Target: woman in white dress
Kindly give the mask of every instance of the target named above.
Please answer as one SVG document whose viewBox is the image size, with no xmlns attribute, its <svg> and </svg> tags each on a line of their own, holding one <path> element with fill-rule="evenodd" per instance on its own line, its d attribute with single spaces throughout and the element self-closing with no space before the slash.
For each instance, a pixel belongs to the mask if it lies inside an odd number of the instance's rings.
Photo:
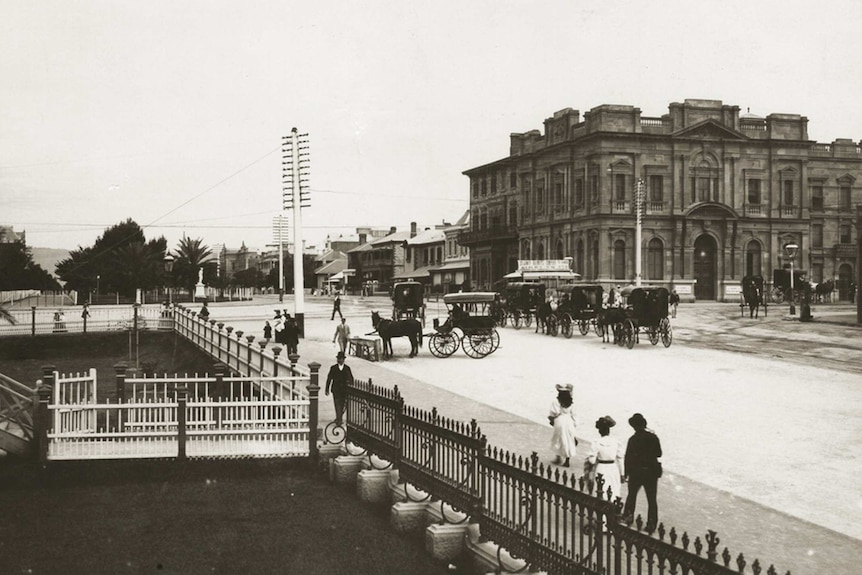
<svg viewBox="0 0 862 575">
<path fill-rule="evenodd" d="M 610 429 L 616 424 L 613 418 L 609 416 L 603 416 L 596 421 L 595 426 L 599 433 L 600 437 L 592 442 L 591 448 L 586 461 L 591 465 L 593 475 L 603 475 L 602 498 L 606 498 L 610 488 L 612 498 L 621 497 L 621 478 L 623 474 L 623 450 L 621 442 L 610 435 Z"/>
<path fill-rule="evenodd" d="M 549 413 L 549 422 L 553 427 L 553 432 L 551 440 L 551 446 L 556 455 L 554 464 L 561 464 L 567 468 L 570 464 L 570 458 L 575 455 L 577 444 L 575 433 L 577 422 L 576 416 L 574 411 L 572 394 L 573 384 L 557 384 L 556 388 L 558 392 L 557 398 L 552 402 Z"/>
</svg>

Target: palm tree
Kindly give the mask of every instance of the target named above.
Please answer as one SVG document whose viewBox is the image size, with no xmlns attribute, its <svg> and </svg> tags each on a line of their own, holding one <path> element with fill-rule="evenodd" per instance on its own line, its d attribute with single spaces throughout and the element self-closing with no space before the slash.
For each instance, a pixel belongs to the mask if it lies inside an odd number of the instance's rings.
<svg viewBox="0 0 862 575">
<path fill-rule="evenodd" d="M 174 266 L 174 274 L 177 284 L 185 286 L 192 292 L 198 280 L 199 269 L 204 269 L 204 277 L 214 278 L 216 271 L 216 264 L 212 252 L 208 246 L 202 244 L 202 239 L 183 237 L 179 242 L 176 252 L 177 256 Z"/>
</svg>

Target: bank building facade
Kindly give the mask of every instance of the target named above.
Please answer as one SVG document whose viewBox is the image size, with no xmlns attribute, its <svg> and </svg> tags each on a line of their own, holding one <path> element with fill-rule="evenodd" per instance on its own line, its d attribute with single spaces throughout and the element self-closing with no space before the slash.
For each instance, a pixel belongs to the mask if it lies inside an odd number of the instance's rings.
<svg viewBox="0 0 862 575">
<path fill-rule="evenodd" d="M 797 244 L 794 269 L 804 269 L 812 282 L 834 280 L 838 298 L 847 299 L 856 270 L 855 204 L 862 203 L 862 145 L 843 138 L 828 144 L 809 141 L 806 116 L 774 113 L 761 118 L 720 101 L 687 99 L 682 103 L 671 103 L 665 116 L 643 117 L 639 108 L 625 105 L 600 105 L 583 114 L 567 107 L 544 121 L 544 132 L 511 133 L 509 156 L 465 171 L 470 181 L 471 228 L 460 233 L 459 242 L 470 248 L 472 282 L 475 289 L 491 289 L 524 260 L 569 260 L 582 281 L 610 286 L 629 283 L 635 276 L 636 209 L 641 208 L 641 283 L 677 289 L 685 300 L 737 300 L 743 276 L 760 275 L 770 284 L 774 270 L 789 267 L 786 245 Z"/>
</svg>

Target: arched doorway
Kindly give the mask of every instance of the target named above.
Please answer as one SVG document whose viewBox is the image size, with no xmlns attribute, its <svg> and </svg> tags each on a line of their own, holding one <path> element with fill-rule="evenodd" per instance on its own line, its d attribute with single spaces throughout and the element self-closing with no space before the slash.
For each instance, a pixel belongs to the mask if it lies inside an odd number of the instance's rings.
<svg viewBox="0 0 862 575">
<path fill-rule="evenodd" d="M 714 238 L 708 235 L 702 235 L 694 242 L 694 271 L 693 275 L 696 281 L 694 288 L 694 293 L 696 300 L 716 300 L 716 255 L 717 247 Z"/>
<path fill-rule="evenodd" d="M 850 291 L 851 293 L 850 285 L 853 280 L 853 274 L 852 265 L 844 263 L 839 266 L 837 287 L 839 300 L 843 301 L 850 300 Z"/>
</svg>

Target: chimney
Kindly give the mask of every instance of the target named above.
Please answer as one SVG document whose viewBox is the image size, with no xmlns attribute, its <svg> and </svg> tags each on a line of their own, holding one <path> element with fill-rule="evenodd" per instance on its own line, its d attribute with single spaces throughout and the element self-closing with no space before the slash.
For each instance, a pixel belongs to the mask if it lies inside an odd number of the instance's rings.
<svg viewBox="0 0 862 575">
<path fill-rule="evenodd" d="M 411 222 L 410 227 L 410 236 L 411 238 L 416 236 L 417 232 L 417 223 L 415 222 Z"/>
<path fill-rule="evenodd" d="M 389 235 L 395 234 L 397 230 L 398 229 L 394 226 L 391 226 L 389 231 Z"/>
<path fill-rule="evenodd" d="M 367 235 L 364 233 L 360 233 L 359 236 L 359 244 L 362 245 L 366 243 L 367 239 Z"/>
</svg>

